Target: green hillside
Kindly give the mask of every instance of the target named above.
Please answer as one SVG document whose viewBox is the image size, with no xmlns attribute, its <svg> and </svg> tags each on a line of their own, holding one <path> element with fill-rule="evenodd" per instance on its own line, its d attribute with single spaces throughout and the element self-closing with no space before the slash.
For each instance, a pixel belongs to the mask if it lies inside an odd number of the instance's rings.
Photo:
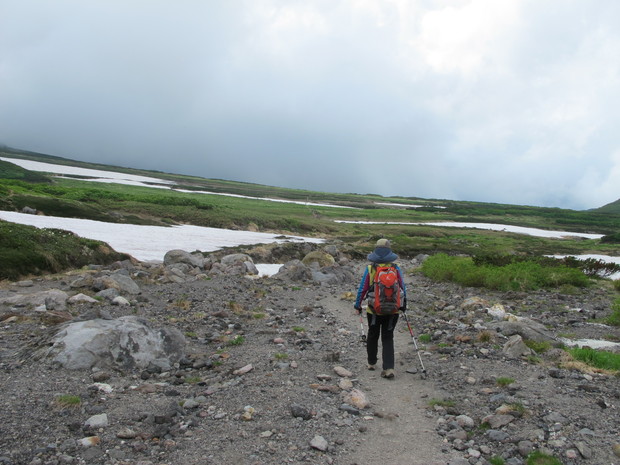
<svg viewBox="0 0 620 465">
<path fill-rule="evenodd" d="M 597 209 L 593 210 L 594 211 L 602 213 L 620 214 L 620 199 L 613 202 L 605 205 Z"/>
<path fill-rule="evenodd" d="M 177 190 L 84 181 L 84 176 L 64 177 L 47 176 L 25 170 L 7 162 L 0 163 L 0 210 L 18 211 L 27 206 L 49 216 L 73 217 L 120 223 L 164 225 L 186 224 L 233 229 L 249 229 L 272 233 L 314 236 L 342 241 L 347 244 L 354 256 L 365 257 L 369 246 L 379 237 L 390 236 L 402 257 L 412 257 L 420 253 L 438 253 L 477 255 L 566 255 L 591 254 L 620 255 L 620 246 L 615 233 L 620 230 L 620 213 L 600 210 L 580 211 L 565 209 L 392 196 L 384 197 L 374 194 L 338 194 L 286 188 L 87 163 L 5 148 L 0 150 L 0 156 L 135 174 L 174 182 Z M 403 224 L 368 224 L 360 222 L 400 223 L 433 222 L 439 221 L 475 222 L 522 226 L 557 231 L 602 234 L 604 241 L 576 237 L 565 239 L 550 239 L 509 232 Z M 195 191 L 228 193 L 251 198 L 203 194 Z M 300 203 L 287 203 L 268 201 L 263 198 L 292 200 Z M 318 204 L 338 205 L 354 208 L 335 208 Z"/>
</svg>

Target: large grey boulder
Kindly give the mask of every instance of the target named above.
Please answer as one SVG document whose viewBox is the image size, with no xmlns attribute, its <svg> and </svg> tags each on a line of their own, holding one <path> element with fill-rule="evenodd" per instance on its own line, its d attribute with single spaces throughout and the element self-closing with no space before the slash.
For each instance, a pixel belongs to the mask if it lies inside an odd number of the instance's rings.
<svg viewBox="0 0 620 465">
<path fill-rule="evenodd" d="M 506 336 L 520 335 L 523 339 L 538 342 L 556 342 L 556 337 L 551 333 L 547 329 L 544 325 L 528 318 L 522 318 L 517 321 L 501 321 L 492 323 L 492 328 Z"/>
<path fill-rule="evenodd" d="M 29 294 L 20 294 L 6 298 L 1 300 L 0 303 L 11 305 L 26 306 L 30 305 L 34 307 L 38 307 L 45 306 L 47 310 L 58 310 L 66 308 L 66 302 L 69 297 L 67 293 L 61 290 L 55 289 L 50 289 L 45 291 Z"/>
<path fill-rule="evenodd" d="M 52 346 L 47 349 L 45 355 L 54 362 L 68 369 L 115 368 L 124 369 L 145 368 L 153 363 L 170 367 L 184 356 L 185 339 L 181 332 L 174 328 L 153 328 L 147 320 L 133 316 L 125 316 L 114 320 L 97 319 L 72 323 L 66 326 L 52 338 Z"/>
<path fill-rule="evenodd" d="M 110 275 L 100 278 L 101 284 L 104 289 L 116 289 L 119 293 L 123 294 L 127 294 L 136 295 L 141 293 L 140 287 L 135 283 L 132 278 L 124 274 L 120 273 L 114 273 Z"/>
<path fill-rule="evenodd" d="M 186 251 L 178 249 L 167 251 L 167 253 L 164 256 L 163 262 L 165 266 L 168 266 L 180 263 L 189 265 L 193 267 L 202 268 L 204 267 L 204 257 L 199 253 L 190 253 Z"/>
</svg>

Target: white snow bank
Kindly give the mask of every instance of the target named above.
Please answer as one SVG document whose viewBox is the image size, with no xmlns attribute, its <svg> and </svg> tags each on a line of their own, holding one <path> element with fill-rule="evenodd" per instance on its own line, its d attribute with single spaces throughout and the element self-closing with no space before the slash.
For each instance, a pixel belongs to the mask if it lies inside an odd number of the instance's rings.
<svg viewBox="0 0 620 465">
<path fill-rule="evenodd" d="M 366 224 L 383 224 L 406 225 L 423 225 L 445 227 L 468 228 L 489 230 L 510 232 L 535 236 L 539 237 L 556 238 L 581 237 L 589 239 L 599 239 L 604 236 L 600 234 L 579 233 L 575 232 L 555 231 L 544 230 L 540 229 L 500 224 L 484 223 L 450 222 L 391 222 L 369 221 L 358 221 L 336 220 L 337 223 Z"/>
<path fill-rule="evenodd" d="M 294 236 L 285 236 L 274 234 L 223 229 L 186 225 L 166 227 L 110 223 L 90 220 L 32 215 L 13 212 L 0 211 L 0 219 L 11 222 L 43 228 L 56 228 L 71 231 L 82 237 L 107 242 L 115 251 L 127 253 L 142 261 L 162 261 L 166 252 L 175 249 L 180 249 L 192 252 L 198 250 L 205 252 L 213 251 L 226 247 L 263 243 L 284 242 L 303 242 L 322 243 L 323 239 Z"/>
</svg>

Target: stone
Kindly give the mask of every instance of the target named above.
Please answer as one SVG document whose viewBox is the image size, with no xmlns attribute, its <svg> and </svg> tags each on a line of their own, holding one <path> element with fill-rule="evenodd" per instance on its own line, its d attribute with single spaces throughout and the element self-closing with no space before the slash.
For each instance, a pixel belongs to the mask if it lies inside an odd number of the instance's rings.
<svg viewBox="0 0 620 465">
<path fill-rule="evenodd" d="M 337 366 L 335 367 L 334 368 L 334 372 L 339 375 L 337 376 L 349 378 L 353 376 L 353 373 L 350 371 L 341 366 Z"/>
<path fill-rule="evenodd" d="M 313 448 L 324 452 L 328 450 L 328 444 L 327 440 L 323 437 L 319 435 L 315 435 L 311 441 L 310 442 L 310 446 Z"/>
<path fill-rule="evenodd" d="M 71 304 L 90 303 L 97 303 L 99 302 L 95 299 L 89 296 L 82 293 L 79 293 L 69 298 L 68 298 L 67 302 Z"/>
<path fill-rule="evenodd" d="M 43 349 L 43 355 L 68 369 L 83 369 L 116 367 L 125 369 L 134 368 L 145 368 L 151 363 L 160 359 L 168 364 L 178 362 L 184 354 L 185 338 L 175 327 L 154 329 L 148 321 L 134 316 L 126 316 L 113 320 L 105 320 L 99 319 L 70 323 L 60 330 L 53 338 L 51 347 Z"/>
<path fill-rule="evenodd" d="M 164 256 L 163 262 L 165 266 L 167 266 L 181 263 L 189 265 L 193 267 L 204 268 L 204 257 L 200 254 L 191 254 L 186 251 L 178 249 L 167 251 L 167 253 Z"/>
<path fill-rule="evenodd" d="M 89 417 L 84 424 L 85 427 L 96 429 L 105 427 L 109 426 L 107 414 L 103 413 Z"/>
<path fill-rule="evenodd" d="M 359 409 L 364 409 L 369 406 L 369 402 L 365 393 L 358 389 L 351 389 L 351 391 L 344 393 L 343 398 L 344 402 L 355 407 Z"/>
<path fill-rule="evenodd" d="M 290 406 L 290 410 L 293 417 L 297 418 L 301 418 L 304 420 L 310 420 L 313 416 L 310 410 L 304 407 L 297 404 L 293 404 Z"/>
<path fill-rule="evenodd" d="M 509 339 L 504 345 L 502 351 L 507 357 L 512 358 L 519 358 L 523 356 L 531 355 L 533 353 L 531 349 L 525 345 L 524 341 L 520 335 L 512 335 Z"/>
<path fill-rule="evenodd" d="M 502 427 L 514 421 L 515 417 L 511 415 L 501 414 L 494 414 L 486 416 L 482 419 L 482 423 L 486 423 L 493 429 L 497 429 Z"/>
<path fill-rule="evenodd" d="M 302 258 L 302 263 L 307 266 L 311 266 L 313 264 L 318 264 L 319 268 L 330 266 L 335 264 L 335 260 L 333 256 L 326 252 L 317 250 L 318 251 L 313 251 L 305 255 L 303 259 Z"/>
<path fill-rule="evenodd" d="M 475 426 L 474 420 L 470 417 L 466 415 L 458 415 L 458 416 L 454 418 L 458 425 L 464 429 L 468 430 L 471 429 Z"/>
</svg>

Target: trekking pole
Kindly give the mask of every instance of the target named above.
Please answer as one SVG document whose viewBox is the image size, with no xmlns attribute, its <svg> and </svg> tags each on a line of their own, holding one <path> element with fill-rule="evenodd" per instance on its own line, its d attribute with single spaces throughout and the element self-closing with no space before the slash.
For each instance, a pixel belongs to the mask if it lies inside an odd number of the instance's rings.
<svg viewBox="0 0 620 465">
<path fill-rule="evenodd" d="M 425 378 L 426 376 L 426 370 L 424 366 L 416 340 L 413 333 L 412 328 L 409 322 L 406 312 L 403 312 L 406 322 L 408 328 L 414 345 L 415 347 L 422 370 L 422 377 Z"/>
<path fill-rule="evenodd" d="M 366 343 L 366 335 L 364 331 L 363 320 L 362 314 L 360 310 L 359 317 L 360 315 L 360 339 L 365 345 Z"/>
</svg>

